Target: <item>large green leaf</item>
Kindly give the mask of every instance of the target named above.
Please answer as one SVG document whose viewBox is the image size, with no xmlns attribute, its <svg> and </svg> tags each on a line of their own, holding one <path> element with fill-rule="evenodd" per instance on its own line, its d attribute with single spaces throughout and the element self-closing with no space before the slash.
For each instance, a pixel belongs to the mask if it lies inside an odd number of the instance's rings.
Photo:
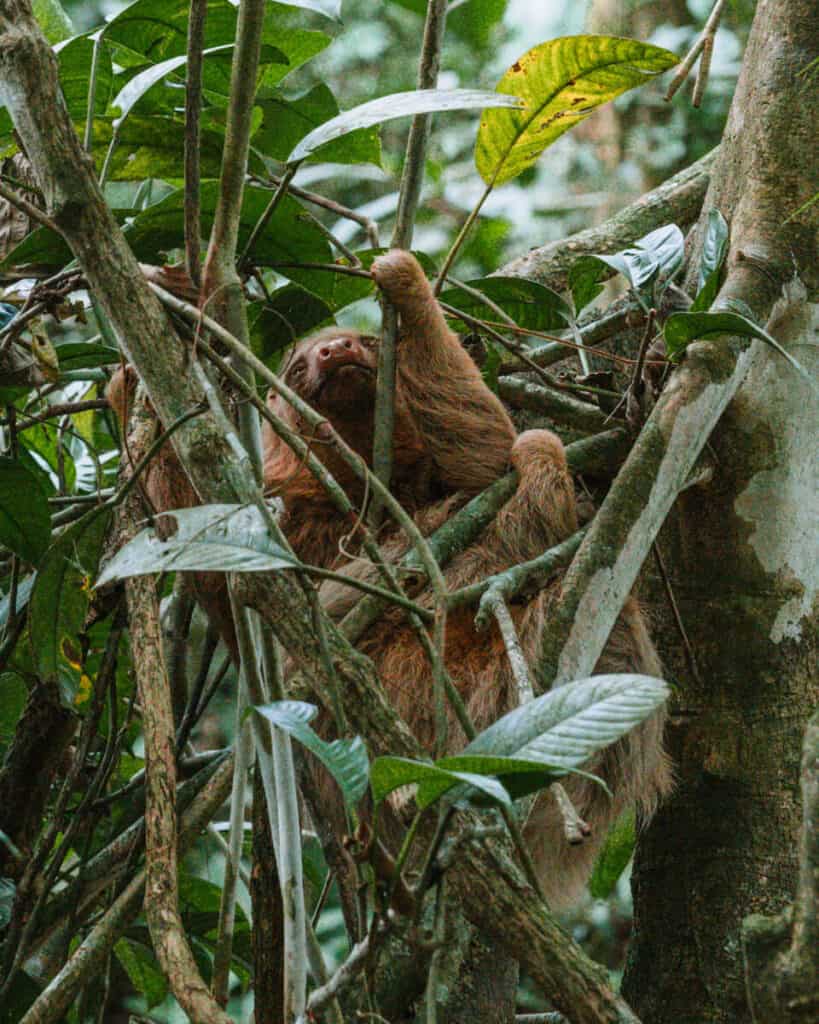
<svg viewBox="0 0 819 1024">
<path fill-rule="evenodd" d="M 610 745 L 646 718 L 665 701 L 668 695 L 667 685 L 660 679 L 637 674 L 610 674 L 597 676 L 563 685 L 513 710 L 494 723 L 467 746 L 462 754 L 495 754 L 539 761 L 557 769 L 570 770 L 580 768 L 593 753 Z"/>
<path fill-rule="evenodd" d="M 427 807 L 445 793 L 455 787 L 470 787 L 481 795 L 484 801 L 510 807 L 511 800 L 506 790 L 495 778 L 443 768 L 437 765 L 401 757 L 385 756 L 375 759 L 371 771 L 371 782 L 374 803 L 378 804 L 392 791 L 406 785 L 417 784 L 419 788 L 416 798 L 420 810 Z"/>
<path fill-rule="evenodd" d="M 266 525 L 258 509 L 251 506 L 214 504 L 162 513 L 163 527 L 176 526 L 173 535 L 163 541 L 152 527 L 143 530 L 127 544 L 108 562 L 97 583 L 98 587 L 115 580 L 148 573 L 183 570 L 206 571 L 263 571 L 273 569 L 292 569 L 298 567 L 299 561 L 270 539 Z"/>
<path fill-rule="evenodd" d="M 34 661 L 40 676 L 49 679 L 58 679 L 71 688 L 75 683 L 74 674 L 66 670 L 66 666 L 76 662 L 79 648 L 77 636 L 84 623 L 91 592 L 90 582 L 95 576 L 111 511 L 109 506 L 100 506 L 93 509 L 66 529 L 48 549 L 41 563 L 29 604 L 29 624 Z"/>
<path fill-rule="evenodd" d="M 79 36 L 55 47 L 58 56 L 60 84 L 72 119 L 76 122 L 84 121 L 87 115 L 90 78 L 94 46 L 93 40 L 87 36 Z M 114 77 L 110 52 L 104 47 L 100 47 L 97 59 L 97 74 L 94 98 L 94 114 L 101 116 L 105 114 L 112 90 Z"/>
<path fill-rule="evenodd" d="M 58 62 L 59 79 L 69 112 L 81 134 L 86 117 L 93 47 L 93 42 L 88 36 L 79 36 L 55 45 Z M 112 88 L 113 72 L 110 53 L 103 47 L 98 56 L 97 83 L 94 108 L 96 114 L 102 116 L 106 111 Z M 12 154 L 17 148 L 13 135 L 13 126 L 7 107 L 0 109 L 0 144 L 6 153 Z"/>
<path fill-rule="evenodd" d="M 145 63 L 145 57 L 154 64 L 186 54 L 189 0 L 137 0 L 117 15 L 105 28 L 105 40 L 118 46 L 118 63 L 136 65 Z M 331 40 L 326 33 L 301 28 L 291 5 L 268 3 L 265 8 L 265 24 L 263 33 L 261 82 L 269 86 L 274 85 L 325 47 Z M 227 0 L 208 0 L 204 45 L 208 49 L 234 43 L 238 10 Z M 227 76 L 221 74 L 222 86 L 215 86 L 205 70 L 205 85 L 215 89 L 218 94 L 227 95 Z M 271 47 L 286 58 L 286 63 L 270 64 L 273 49 L 266 57 L 265 47 Z"/>
<path fill-rule="evenodd" d="M 522 278 L 493 276 L 466 283 L 483 294 L 491 301 L 498 306 L 521 327 L 541 331 L 552 331 L 566 328 L 573 312 L 560 295 L 544 285 Z M 477 318 L 493 321 L 499 320 L 497 313 L 475 296 L 457 286 L 442 292 L 441 301 Z"/>
<path fill-rule="evenodd" d="M 316 716 L 317 708 L 313 705 L 305 702 L 284 700 L 261 706 L 254 707 L 253 711 L 276 727 L 285 731 L 317 757 L 337 782 L 349 807 L 354 807 L 365 793 L 368 785 L 369 767 L 367 752 L 361 737 L 323 741 L 308 724 Z"/>
<path fill-rule="evenodd" d="M 449 111 L 482 109 L 486 107 L 516 107 L 520 105 L 516 97 L 478 90 L 462 89 L 447 90 L 427 89 L 392 94 L 366 102 L 326 122 L 305 136 L 293 149 L 287 159 L 287 163 L 296 163 L 305 159 L 322 146 L 355 130 L 368 128 L 398 118 L 419 114 Z"/>
<path fill-rule="evenodd" d="M 49 545 L 51 534 L 51 524 L 46 494 L 41 487 L 37 476 L 15 459 L 0 456 L 0 544 L 17 554 L 27 563 L 37 564 Z"/>
<path fill-rule="evenodd" d="M 74 29 L 70 19 L 58 0 L 33 0 L 32 7 L 36 19 L 49 43 L 54 44 L 67 38 L 73 34 Z"/>
<path fill-rule="evenodd" d="M 751 318 L 751 310 L 746 308 L 744 313 L 730 311 L 708 312 L 681 312 L 672 314 L 666 322 L 664 333 L 667 351 L 671 358 L 678 359 L 692 340 L 721 335 L 738 335 L 756 338 L 764 342 L 781 355 L 807 382 L 813 389 L 819 392 L 819 382 L 774 338 Z"/>
<path fill-rule="evenodd" d="M 287 99 L 277 94 L 256 99 L 264 115 L 261 127 L 253 136 L 253 146 L 266 156 L 284 163 L 291 151 L 306 134 L 338 115 L 339 109 L 334 96 L 326 84 L 320 83 L 296 98 Z M 379 134 L 375 127 L 360 129 L 326 144 L 312 158 L 341 163 L 370 163 L 381 166 L 381 148 Z"/>
<path fill-rule="evenodd" d="M 248 310 L 252 346 L 255 353 L 266 362 L 279 353 L 290 344 L 320 327 L 333 322 L 333 314 L 329 305 L 316 295 L 295 284 L 288 284 L 272 293 L 270 301 L 254 303 Z"/>
<path fill-rule="evenodd" d="M 524 110 L 487 110 L 482 117 L 476 145 L 476 166 L 486 184 L 501 184 L 512 179 L 534 164 L 544 150 L 568 129 L 587 117 L 593 109 L 675 65 L 679 59 L 668 51 L 639 41 L 608 36 L 584 35 L 559 38 L 536 46 L 518 59 L 499 81 L 497 88 L 499 93 L 517 95 L 525 101 Z"/>
<path fill-rule="evenodd" d="M 316 262 L 331 263 L 332 259 L 328 243 L 319 228 L 307 218 L 303 207 L 291 196 L 283 195 L 264 231 L 256 241 L 253 251 L 254 262 L 263 264 Z M 184 190 L 179 189 L 135 217 L 126 230 L 126 236 L 139 259 L 148 262 L 156 262 L 161 259 L 161 254 L 184 245 Z M 239 232 L 239 246 L 240 252 L 269 204 L 273 192 L 257 187 L 246 187 L 244 191 Z M 201 213 L 203 234 L 207 235 L 210 231 L 219 193 L 218 181 L 207 181 L 201 185 Z M 332 287 L 331 278 L 325 273 L 283 269 L 282 273 L 323 296 L 322 288 Z"/>
<path fill-rule="evenodd" d="M 186 66 L 187 54 L 172 57 L 152 65 L 134 75 L 121 87 L 112 104 L 119 112 L 118 123 L 121 124 L 135 106 L 156 87 L 162 85 L 170 76 L 181 84 L 185 77 L 173 74 Z M 203 51 L 204 62 L 203 75 L 205 87 L 214 91 L 217 85 L 213 80 L 213 75 L 208 73 L 214 65 L 223 72 L 219 81 L 229 80 L 230 64 L 233 48 L 231 43 Z M 169 94 L 166 106 L 169 113 L 179 106 L 179 90 L 168 90 Z M 270 61 L 284 64 L 288 63 L 286 56 L 273 48 L 268 48 L 266 55 Z"/>
<path fill-rule="evenodd" d="M 121 938 L 114 944 L 114 952 L 118 961 L 134 988 L 145 1000 L 148 1011 L 164 1001 L 168 991 L 167 981 L 150 946 L 128 938 Z"/>
<path fill-rule="evenodd" d="M 492 755 L 474 755 L 463 754 L 440 759 L 435 766 L 448 772 L 485 777 L 495 777 L 514 800 L 546 787 L 567 773 L 562 769 L 558 769 L 538 761 Z M 429 780 L 419 785 L 418 798 L 419 806 L 431 801 L 443 792 L 439 780 Z M 480 790 L 477 796 L 469 795 L 472 802 L 482 803 Z"/>
</svg>

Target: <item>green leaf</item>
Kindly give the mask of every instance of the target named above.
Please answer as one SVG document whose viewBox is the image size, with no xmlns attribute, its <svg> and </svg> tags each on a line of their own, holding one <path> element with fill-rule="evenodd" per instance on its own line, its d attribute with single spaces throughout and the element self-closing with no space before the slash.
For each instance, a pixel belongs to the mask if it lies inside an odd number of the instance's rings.
<svg viewBox="0 0 819 1024">
<path fill-rule="evenodd" d="M 118 47 L 117 61 L 132 66 L 145 63 L 145 58 L 156 64 L 187 52 L 188 0 L 136 0 L 109 22 L 104 31 L 104 38 Z M 271 87 L 328 45 L 330 37 L 322 32 L 303 29 L 294 21 L 295 13 L 290 5 L 268 2 L 265 6 L 265 22 L 262 41 L 262 83 Z M 204 44 L 207 50 L 233 43 L 236 35 L 237 9 L 227 0 L 208 0 Z M 220 72 L 221 86 L 209 80 L 207 69 L 205 75 L 209 96 L 212 88 L 218 94 L 227 95 L 227 76 Z M 286 62 L 265 66 L 274 50 L 286 57 Z"/>
<path fill-rule="evenodd" d="M 250 327 L 251 341 L 254 353 L 266 362 L 300 337 L 307 335 L 321 326 L 333 322 L 333 314 L 329 305 L 319 297 L 295 284 L 288 284 L 271 293 L 270 301 L 254 303 L 248 307 L 248 319 Z"/>
<path fill-rule="evenodd" d="M 135 105 L 151 90 L 181 68 L 187 64 L 187 54 L 182 54 L 152 65 L 132 77 L 120 90 L 112 102 L 113 106 L 121 112 L 114 123 L 118 128 L 128 116 Z M 211 63 L 207 58 L 232 55 L 233 44 L 224 44 L 203 51 L 205 67 L 209 68 Z M 283 64 L 288 64 L 286 56 L 280 51 L 267 48 L 266 55 L 268 60 Z M 213 88 L 213 84 L 208 82 L 208 74 L 203 74 L 205 84 Z M 178 95 L 176 101 L 173 105 L 178 106 Z M 180 82 L 183 78 L 177 76 Z"/>
<path fill-rule="evenodd" d="M 420 810 L 433 803 L 453 787 L 464 785 L 472 787 L 492 803 L 511 806 L 509 794 L 497 780 L 480 775 L 448 770 L 429 763 L 398 757 L 386 756 L 375 759 L 371 771 L 371 784 L 374 802 L 378 804 L 392 791 L 406 785 L 416 784 L 420 786 L 416 799 Z"/>
<path fill-rule="evenodd" d="M 304 137 L 288 156 L 287 163 L 296 163 L 305 159 L 320 147 L 355 130 L 368 128 L 386 121 L 417 114 L 459 110 L 481 109 L 485 107 L 516 107 L 520 105 L 516 97 L 477 90 L 462 89 L 446 90 L 427 89 L 393 94 L 366 102 L 328 121 Z"/>
<path fill-rule="evenodd" d="M 72 35 L 74 30 L 71 20 L 61 5 L 57 0 L 33 0 L 32 7 L 34 15 L 48 42 L 52 45 L 65 39 Z"/>
<path fill-rule="evenodd" d="M 708 310 L 716 297 L 718 291 L 720 274 L 727 250 L 729 232 L 727 223 L 718 209 L 711 209 L 708 213 L 706 232 L 703 243 L 698 274 L 697 294 L 689 312 L 696 312 Z"/>
<path fill-rule="evenodd" d="M 352 808 L 358 803 L 367 790 L 369 767 L 367 752 L 361 737 L 323 741 L 308 724 L 318 710 L 314 705 L 298 701 L 282 700 L 267 705 L 254 707 L 253 711 L 276 727 L 286 732 L 317 757 L 338 783 L 347 805 Z"/>
<path fill-rule="evenodd" d="M 597 858 L 589 884 L 590 894 L 597 899 L 606 899 L 611 895 L 620 877 L 630 861 L 636 844 L 636 834 L 635 815 L 633 809 L 626 812 L 615 824 L 609 832 L 603 847 Z"/>
<path fill-rule="evenodd" d="M 153 952 L 149 947 L 128 938 L 121 938 L 114 944 L 114 954 L 134 987 L 145 998 L 148 1011 L 164 1001 L 168 992 L 167 983 Z"/>
<path fill-rule="evenodd" d="M 602 278 L 606 272 L 597 257 L 591 256 L 583 256 L 570 269 L 568 273 L 568 282 L 572 297 L 575 315 L 579 316 L 583 309 L 596 299 L 603 290 Z"/>
<path fill-rule="evenodd" d="M 288 195 L 284 195 L 264 231 L 254 245 L 253 256 L 255 263 L 264 264 L 316 262 L 331 263 L 332 259 L 328 243 L 318 227 L 307 218 L 302 204 Z M 184 245 L 184 189 L 179 189 L 136 216 L 126 229 L 126 236 L 138 258 L 146 262 L 158 262 L 164 253 Z M 273 194 L 270 190 L 247 186 L 244 191 L 239 230 L 239 246 L 241 250 L 267 207 Z M 296 268 L 282 268 L 282 273 L 324 298 L 323 288 L 332 290 L 332 277 L 317 271 L 303 271 Z M 210 233 L 219 194 L 219 182 L 209 180 L 201 185 L 201 215 L 203 236 Z"/>
<path fill-rule="evenodd" d="M 474 739 L 462 754 L 499 754 L 525 760 L 535 760 L 554 769 L 567 771 L 581 767 L 593 753 L 610 745 L 646 718 L 664 702 L 668 695 L 668 689 L 662 680 L 638 674 L 610 674 L 595 676 L 561 686 L 509 712 Z"/>
<path fill-rule="evenodd" d="M 595 254 L 594 258 L 603 262 L 625 277 L 635 290 L 639 290 L 659 274 L 666 278 L 671 276 L 680 265 L 684 255 L 684 236 L 677 225 L 671 224 L 656 229 L 636 241 L 633 246 L 612 255 Z"/>
<path fill-rule="evenodd" d="M 568 129 L 587 117 L 594 108 L 647 81 L 678 63 L 679 58 L 669 51 L 635 40 L 593 35 L 563 37 L 540 44 L 521 56 L 503 76 L 497 86 L 498 93 L 520 96 L 526 104 L 522 110 L 488 110 L 481 118 L 475 156 L 477 168 L 486 184 L 497 185 L 513 179 L 535 163 L 543 151 Z"/>
<path fill-rule="evenodd" d="M 565 328 L 571 319 L 572 311 L 560 295 L 548 287 L 527 279 L 498 276 L 493 276 L 468 282 L 469 286 L 478 290 L 499 307 L 521 327 L 541 331 L 551 331 Z M 441 301 L 477 318 L 492 321 L 499 321 L 497 313 L 479 299 L 458 287 L 454 287 L 441 294 Z"/>
<path fill-rule="evenodd" d="M 436 761 L 436 767 L 451 771 L 473 775 L 490 776 L 498 780 L 514 800 L 546 787 L 565 774 L 565 770 L 554 768 L 539 761 L 495 755 L 475 755 L 461 754 Z M 423 784 L 419 790 L 419 796 L 427 795 Z"/>
<path fill-rule="evenodd" d="M 90 582 L 95 576 L 111 512 L 109 506 L 98 506 L 65 529 L 48 549 L 41 563 L 29 604 L 29 629 L 32 640 L 32 651 L 38 674 L 47 679 L 57 679 L 73 688 L 74 676 L 65 669 L 76 662 L 79 644 L 76 638 L 84 623 L 91 594 Z"/>
<path fill-rule="evenodd" d="M 764 342 L 780 354 L 807 382 L 813 389 L 819 392 L 819 382 L 789 353 L 781 346 L 779 342 L 748 316 L 737 312 L 724 311 L 720 312 L 681 312 L 672 314 L 666 322 L 664 333 L 667 351 L 670 358 L 677 360 L 691 341 L 718 335 L 738 335 L 756 338 Z"/>
<path fill-rule="evenodd" d="M 93 367 L 117 364 L 121 361 L 119 351 L 103 344 L 85 341 L 87 342 L 69 342 L 56 345 L 55 348 L 59 362 L 60 370 L 64 372 L 78 370 Z"/>
<path fill-rule="evenodd" d="M 115 580 L 143 574 L 172 571 L 259 571 L 297 568 L 300 562 L 270 539 L 265 521 L 256 507 L 234 504 L 214 504 L 162 513 L 163 528 L 175 527 L 174 534 L 163 541 L 152 527 L 143 530 L 108 562 L 97 583 L 97 588 Z"/>
<path fill-rule="evenodd" d="M 89 36 L 78 36 L 54 48 L 58 56 L 60 84 L 72 119 L 76 122 L 84 122 L 87 115 L 88 96 L 94 47 L 94 41 Z M 100 117 L 105 114 L 111 93 L 114 77 L 110 52 L 104 47 L 100 47 L 98 55 L 96 87 L 94 97 L 94 113 Z"/>
<path fill-rule="evenodd" d="M 264 114 L 262 125 L 253 138 L 253 146 L 267 156 L 284 163 L 291 151 L 304 136 L 339 114 L 338 104 L 326 84 L 320 83 L 307 92 L 293 99 L 286 99 L 280 95 L 256 99 Z M 309 158 L 347 164 L 371 163 L 381 167 L 381 145 L 377 128 L 371 127 L 351 132 L 342 138 L 329 142 Z"/>
<path fill-rule="evenodd" d="M 38 477 L 18 461 L 8 457 L 0 457 L 0 543 L 18 555 L 27 563 L 38 564 L 50 543 L 51 533 L 50 515 L 45 491 L 41 487 Z"/>
<path fill-rule="evenodd" d="M 281 0 L 285 5 L 302 8 L 319 13 L 332 20 L 341 21 L 341 0 Z"/>
</svg>

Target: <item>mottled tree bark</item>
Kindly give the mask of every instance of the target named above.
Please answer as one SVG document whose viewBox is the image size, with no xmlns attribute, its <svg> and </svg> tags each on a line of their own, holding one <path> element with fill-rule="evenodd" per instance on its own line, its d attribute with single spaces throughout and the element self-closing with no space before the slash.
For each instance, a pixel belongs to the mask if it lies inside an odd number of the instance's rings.
<svg viewBox="0 0 819 1024">
<path fill-rule="evenodd" d="M 753 1019 L 746 998 L 740 943 L 740 923 L 749 912 L 776 913 L 793 899 L 800 815 L 798 785 L 801 740 L 806 720 L 817 701 L 816 658 L 817 639 L 815 529 L 819 508 L 815 442 L 819 425 L 816 396 L 779 356 L 760 346 L 752 350 L 748 374 L 711 438 L 717 469 L 712 483 L 681 495 L 662 533 L 665 560 L 698 666 L 697 680 L 688 671 L 669 618 L 657 632 L 667 640 L 663 652 L 670 674 L 682 687 L 670 739 L 679 777 L 678 789 L 642 837 L 634 871 L 636 929 L 623 991 L 646 1024 L 743 1024 Z M 771 271 L 795 275 L 769 325 L 771 332 L 815 376 L 819 376 L 816 333 L 816 216 L 808 211 L 785 221 L 815 190 L 816 103 L 800 75 L 819 45 L 819 24 L 812 0 L 763 1 L 758 7 L 743 70 L 704 208 L 718 207 L 732 226 L 731 267 L 746 265 L 746 302 L 769 286 Z"/>
</svg>

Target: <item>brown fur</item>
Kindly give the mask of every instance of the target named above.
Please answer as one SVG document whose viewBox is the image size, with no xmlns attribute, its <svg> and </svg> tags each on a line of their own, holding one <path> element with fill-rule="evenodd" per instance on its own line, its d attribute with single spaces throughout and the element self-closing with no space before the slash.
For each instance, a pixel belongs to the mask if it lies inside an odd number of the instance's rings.
<svg viewBox="0 0 819 1024">
<path fill-rule="evenodd" d="M 479 541 L 452 561 L 444 573 L 448 588 L 455 589 L 539 554 L 577 529 L 574 490 L 560 440 L 549 431 L 529 431 L 517 437 L 509 417 L 447 325 L 423 273 L 411 254 L 392 250 L 373 263 L 374 278 L 401 315 L 398 355 L 394 489 L 426 535 L 434 531 L 454 510 L 504 472 L 511 461 L 521 476 L 517 491 Z M 610 823 L 635 801 L 647 815 L 670 786 L 670 771 L 662 748 L 663 712 L 596 757 L 590 768 L 604 776 L 615 794 L 612 802 L 598 786 L 570 776 L 564 784 L 580 815 L 593 827 L 593 838 L 577 848 L 568 844 L 551 794 L 538 801 L 527 828 L 547 896 L 554 907 L 571 903 L 584 883 Z M 369 341 L 354 331 L 332 329 L 299 344 L 287 368 L 287 382 L 331 420 L 347 441 L 368 461 L 372 447 L 375 356 Z M 302 558 L 356 577 L 377 580 L 377 571 L 367 562 L 348 558 L 338 547 L 348 528 L 309 473 L 271 432 L 266 437 L 265 482 L 285 499 L 284 528 Z M 484 728 L 515 704 L 515 686 L 502 641 L 496 627 L 479 634 L 473 626 L 474 609 L 462 609 L 449 617 L 444 661 L 478 729 Z M 433 737 L 431 671 L 420 643 L 400 610 L 390 611 L 366 633 L 357 646 L 371 657 L 395 706 L 424 746 L 431 749 Z M 629 598 L 596 668 L 598 672 L 639 672 L 658 676 L 661 668 L 635 599 Z M 539 641 L 551 602 L 559 600 L 560 578 L 524 606 L 512 610 L 530 666 L 536 665 Z M 339 339 L 349 340 L 363 367 L 354 387 L 330 390 L 315 354 Z M 360 595 L 353 589 L 332 581 L 321 587 L 321 601 L 333 618 L 340 619 Z M 360 485 L 326 448 L 316 452 L 358 501 L 363 497 Z M 384 553 L 394 561 L 407 549 L 405 540 L 393 535 L 384 541 Z M 273 398 L 272 408 L 296 427 L 304 427 L 282 399 Z M 454 716 L 450 716 L 449 748 L 457 751 L 465 741 Z M 415 598 L 431 606 L 429 591 Z"/>
<path fill-rule="evenodd" d="M 577 529 L 575 496 L 561 441 L 549 431 L 529 431 L 517 437 L 510 418 L 446 323 L 422 270 L 410 253 L 394 250 L 375 260 L 372 274 L 400 315 L 392 490 L 428 535 L 470 497 L 484 489 L 513 463 L 521 478 L 516 492 L 478 542 L 453 560 L 445 572 L 447 587 L 454 589 L 538 555 Z M 670 785 L 670 772 L 662 746 L 664 712 L 659 712 L 621 741 L 599 754 L 589 767 L 604 777 L 615 795 L 612 802 L 599 787 L 572 776 L 564 784 L 580 815 L 593 827 L 593 837 L 578 847 L 568 845 L 552 795 L 547 792 L 537 804 L 526 827 L 547 896 L 554 907 L 570 903 L 583 885 L 610 823 L 631 803 L 649 814 Z M 286 382 L 329 419 L 351 447 L 371 463 L 376 356 L 375 340 L 352 330 L 331 328 L 298 343 L 284 370 Z M 264 474 L 266 487 L 285 501 L 282 525 L 297 554 L 306 562 L 378 581 L 373 566 L 340 550 L 350 526 L 306 467 L 266 425 Z M 453 612 L 447 624 L 445 663 L 479 731 L 515 704 L 515 686 L 498 629 L 475 632 L 472 608 Z M 422 744 L 431 748 L 433 735 L 430 664 L 402 612 L 392 609 L 362 637 L 358 647 L 372 658 L 386 690 Z M 598 672 L 660 673 L 660 665 L 635 599 L 628 599 L 596 668 Z M 194 505 L 197 499 L 169 448 L 146 477 L 146 489 L 157 509 Z M 543 592 L 512 612 L 530 666 L 536 666 L 540 637 L 552 603 L 560 599 L 561 580 L 558 576 Z M 361 483 L 326 443 L 312 437 L 313 449 L 357 505 L 365 498 Z M 233 640 L 223 598 L 210 574 L 198 574 L 198 596 L 225 636 Z M 353 605 L 361 593 L 333 581 L 321 587 L 321 603 L 336 621 Z M 310 431 L 283 399 L 270 397 L 271 409 L 310 440 Z M 384 554 L 393 561 L 406 551 L 406 540 L 388 528 L 382 537 Z M 108 393 L 121 414 L 129 381 L 115 379 Z M 458 750 L 465 740 L 454 717 L 450 720 L 449 749 Z M 415 599 L 430 606 L 430 593 L 423 592 Z M 356 545 L 345 539 L 345 552 Z"/>
</svg>

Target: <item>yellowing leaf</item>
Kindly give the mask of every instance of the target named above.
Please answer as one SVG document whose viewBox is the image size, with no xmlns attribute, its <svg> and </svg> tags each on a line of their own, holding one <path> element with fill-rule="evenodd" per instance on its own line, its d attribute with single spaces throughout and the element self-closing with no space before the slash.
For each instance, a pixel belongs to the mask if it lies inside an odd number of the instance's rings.
<svg viewBox="0 0 819 1024">
<path fill-rule="evenodd" d="M 569 128 L 585 118 L 596 107 L 641 84 L 678 63 L 679 58 L 669 51 L 636 40 L 596 35 L 582 35 L 558 38 L 536 46 L 517 60 L 498 83 L 497 92 L 519 96 L 526 104 L 522 110 L 503 108 L 485 109 L 481 119 L 475 154 L 477 168 L 486 184 L 501 184 L 512 179 L 534 164 L 544 150 Z"/>
</svg>

